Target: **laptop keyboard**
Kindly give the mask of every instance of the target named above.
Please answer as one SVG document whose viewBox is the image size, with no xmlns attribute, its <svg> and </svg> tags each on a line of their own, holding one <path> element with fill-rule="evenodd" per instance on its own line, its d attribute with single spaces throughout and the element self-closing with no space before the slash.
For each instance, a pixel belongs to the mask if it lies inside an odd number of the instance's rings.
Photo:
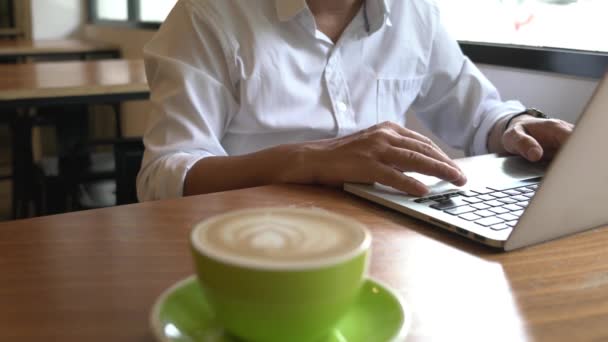
<svg viewBox="0 0 608 342">
<path fill-rule="evenodd" d="M 541 178 L 536 178 L 530 182 L 474 189 L 443 194 L 425 197 L 414 200 L 415 202 L 428 204 L 432 208 L 460 218 L 497 231 L 514 227 L 535 193 Z"/>
</svg>

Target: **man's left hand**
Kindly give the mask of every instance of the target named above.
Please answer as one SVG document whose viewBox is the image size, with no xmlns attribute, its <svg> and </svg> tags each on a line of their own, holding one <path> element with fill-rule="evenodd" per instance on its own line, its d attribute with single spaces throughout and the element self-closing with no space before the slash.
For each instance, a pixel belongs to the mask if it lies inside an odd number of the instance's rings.
<svg viewBox="0 0 608 342">
<path fill-rule="evenodd" d="M 542 159 L 547 160 L 551 159 L 565 142 L 573 130 L 575 126 L 560 119 L 543 119 L 537 118 L 527 115 L 523 115 L 512 120 L 508 127 L 504 132 L 502 136 L 502 143 L 505 150 L 510 153 L 520 155 L 532 162 L 538 161 Z"/>
</svg>

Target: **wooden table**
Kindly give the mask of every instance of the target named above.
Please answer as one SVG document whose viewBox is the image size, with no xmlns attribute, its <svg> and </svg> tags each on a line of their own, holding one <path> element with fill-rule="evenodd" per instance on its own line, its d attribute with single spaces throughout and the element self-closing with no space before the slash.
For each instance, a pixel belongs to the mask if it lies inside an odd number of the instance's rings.
<svg viewBox="0 0 608 342">
<path fill-rule="evenodd" d="M 70 57 L 76 57 L 80 59 L 85 59 L 92 56 L 107 56 L 111 58 L 116 58 L 120 57 L 120 48 L 112 44 L 75 39 L 59 40 L 33 40 L 17 39 L 15 40 L 0 40 L 0 61 L 22 61 L 30 57 L 59 57 L 63 58 Z"/>
<path fill-rule="evenodd" d="M 175 282 L 193 273 L 188 246 L 189 231 L 195 223 L 214 214 L 241 208 L 279 206 L 318 207 L 353 217 L 370 227 L 373 235 L 371 275 L 392 286 L 405 297 L 413 322 L 409 335 L 410 341 L 600 341 L 608 338 L 608 228 L 597 229 L 559 240 L 508 253 L 498 252 L 354 197 L 339 190 L 310 186 L 269 186 L 180 199 L 146 203 L 11 222 L 0 224 L 0 329 L 3 338 L 12 341 L 153 341 L 148 325 L 148 316 L 152 303 L 161 292 Z"/>
<path fill-rule="evenodd" d="M 144 67 L 143 60 L 112 59 L 111 60 L 75 61 L 30 63 L 11 65 L 0 65 L 0 107 L 33 106 L 90 102 L 105 102 L 109 99 L 117 101 L 146 98 L 149 94 Z"/>
<path fill-rule="evenodd" d="M 12 128 L 13 170 L 13 217 L 22 217 L 27 209 L 27 203 L 31 198 L 28 184 L 32 176 L 31 116 L 28 109 L 43 106 L 64 107 L 68 105 L 85 105 L 105 103 L 119 103 L 123 101 L 148 99 L 149 94 L 143 60 L 129 60 L 113 59 L 105 60 L 11 64 L 0 64 L 0 117 L 5 116 L 11 123 Z"/>
</svg>

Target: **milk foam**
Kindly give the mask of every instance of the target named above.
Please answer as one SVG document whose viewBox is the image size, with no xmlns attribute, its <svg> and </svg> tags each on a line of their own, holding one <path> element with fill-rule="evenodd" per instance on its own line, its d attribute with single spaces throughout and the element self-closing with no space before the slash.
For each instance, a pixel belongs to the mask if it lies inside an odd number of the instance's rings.
<svg viewBox="0 0 608 342">
<path fill-rule="evenodd" d="M 347 255 L 357 251 L 365 242 L 369 245 L 369 235 L 363 226 L 356 222 L 321 210 L 303 209 L 269 209 L 247 210 L 222 216 L 203 223 L 195 233 L 192 238 L 197 239 L 202 250 L 214 256 L 227 257 L 234 261 L 260 262 L 266 264 L 293 264 L 322 261 Z"/>
</svg>

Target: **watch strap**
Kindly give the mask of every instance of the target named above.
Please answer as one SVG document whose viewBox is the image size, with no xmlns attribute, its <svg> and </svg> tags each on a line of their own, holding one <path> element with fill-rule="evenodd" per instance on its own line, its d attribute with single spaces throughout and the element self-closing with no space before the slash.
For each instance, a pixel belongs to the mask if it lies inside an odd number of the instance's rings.
<svg viewBox="0 0 608 342">
<path fill-rule="evenodd" d="M 516 118 L 523 115 L 530 115 L 536 118 L 548 119 L 550 117 L 538 109 L 533 108 L 529 108 L 525 110 L 516 114 L 512 115 L 506 123 L 505 126 L 505 131 L 508 129 L 512 121 Z"/>
</svg>

